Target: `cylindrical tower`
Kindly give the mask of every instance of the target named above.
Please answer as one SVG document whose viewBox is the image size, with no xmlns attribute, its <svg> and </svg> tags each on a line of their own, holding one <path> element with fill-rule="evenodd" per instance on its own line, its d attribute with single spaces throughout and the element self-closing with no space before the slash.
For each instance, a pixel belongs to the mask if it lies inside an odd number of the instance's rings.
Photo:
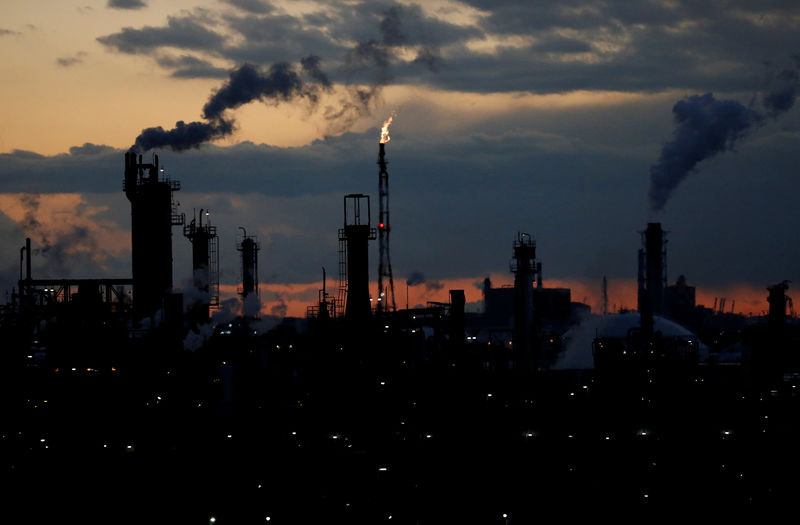
<svg viewBox="0 0 800 525">
<path fill-rule="evenodd" d="M 368 195 L 360 194 L 349 194 L 344 196 L 344 227 L 340 232 L 340 240 L 346 240 L 347 282 L 347 291 L 345 317 L 348 322 L 359 322 L 368 320 L 371 316 L 370 297 L 369 298 L 368 241 L 376 238 L 377 234 L 375 229 L 370 226 L 370 200 Z M 366 217 L 362 216 L 362 211 L 366 211 Z"/>
<path fill-rule="evenodd" d="M 240 291 L 243 303 L 253 293 L 257 298 L 259 294 L 258 283 L 258 253 L 260 246 L 255 236 L 248 236 L 244 228 L 240 227 L 243 233 L 241 240 L 237 245 L 237 250 L 241 252 L 241 270 L 242 286 Z"/>
<path fill-rule="evenodd" d="M 661 314 L 663 310 L 663 297 L 666 278 L 666 269 L 665 260 L 666 256 L 665 247 L 665 236 L 660 223 L 648 223 L 647 229 L 644 233 L 645 257 L 645 273 L 647 294 L 649 299 L 652 313 Z"/>
<path fill-rule="evenodd" d="M 194 324 L 208 323 L 210 312 L 210 307 L 218 305 L 218 292 L 217 237 L 216 227 L 211 226 L 208 220 L 208 213 L 206 213 L 206 224 L 203 223 L 204 212 L 201 208 L 199 218 L 193 218 L 189 225 L 184 226 L 183 232 L 185 237 L 192 243 L 193 286 L 199 294 L 190 307 L 190 316 Z"/>
<path fill-rule="evenodd" d="M 155 154 L 151 164 L 142 163 L 142 156 L 128 151 L 125 155 L 125 172 L 123 188 L 131 204 L 132 267 L 134 312 L 138 319 L 152 316 L 163 307 L 163 297 L 172 287 L 172 225 L 183 225 L 183 217 L 176 213 L 172 197 L 173 192 L 180 190 L 180 182 L 171 180 L 163 175 L 163 169 L 159 169 L 158 158 Z"/>
<path fill-rule="evenodd" d="M 515 274 L 514 295 L 514 331 L 513 348 L 528 356 L 532 348 L 533 312 L 533 284 L 535 273 L 537 268 L 535 258 L 535 242 L 528 233 L 518 233 L 517 238 L 513 244 L 513 257 L 510 270 Z"/>
</svg>

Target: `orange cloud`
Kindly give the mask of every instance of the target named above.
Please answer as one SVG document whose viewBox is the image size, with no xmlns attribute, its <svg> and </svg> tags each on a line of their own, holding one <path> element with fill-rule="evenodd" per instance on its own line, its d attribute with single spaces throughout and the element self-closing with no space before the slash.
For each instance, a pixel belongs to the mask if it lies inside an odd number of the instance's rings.
<svg viewBox="0 0 800 525">
<path fill-rule="evenodd" d="M 130 250 L 130 232 L 120 228 L 112 221 L 98 219 L 97 215 L 107 210 L 108 206 L 90 206 L 82 195 L 77 193 L 43 194 L 15 193 L 11 194 L 0 194 L 0 211 L 12 219 L 39 247 L 64 243 L 64 253 L 88 252 L 95 261 L 101 263 L 110 256 L 118 256 Z"/>
</svg>

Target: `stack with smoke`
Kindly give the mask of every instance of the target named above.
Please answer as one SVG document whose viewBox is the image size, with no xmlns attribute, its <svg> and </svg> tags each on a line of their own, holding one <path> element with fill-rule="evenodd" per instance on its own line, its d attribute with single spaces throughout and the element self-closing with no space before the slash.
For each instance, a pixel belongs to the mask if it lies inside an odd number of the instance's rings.
<svg viewBox="0 0 800 525">
<path fill-rule="evenodd" d="M 795 104 L 800 83 L 797 68 L 780 70 L 770 81 L 771 87 L 762 97 L 763 113 L 732 100 L 716 100 L 711 93 L 689 97 L 677 102 L 672 109 L 676 125 L 672 140 L 664 145 L 657 164 L 650 167 L 651 184 L 649 194 L 651 208 L 655 211 L 662 210 L 674 190 L 696 167 L 698 163 L 725 151 L 732 150 L 737 142 L 748 134 L 750 130 L 763 124 L 768 117 L 775 118 L 787 111 Z"/>
</svg>

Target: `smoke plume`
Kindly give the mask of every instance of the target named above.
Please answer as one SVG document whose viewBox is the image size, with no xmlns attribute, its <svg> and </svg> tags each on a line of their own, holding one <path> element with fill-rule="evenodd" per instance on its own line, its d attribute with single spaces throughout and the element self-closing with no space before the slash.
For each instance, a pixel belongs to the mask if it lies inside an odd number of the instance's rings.
<svg viewBox="0 0 800 525">
<path fill-rule="evenodd" d="M 288 307 L 281 293 L 277 293 L 276 296 L 276 303 L 271 308 L 271 315 L 280 318 L 285 318 L 287 315 Z"/>
<path fill-rule="evenodd" d="M 87 227 L 80 224 L 63 223 L 63 228 L 56 233 L 48 230 L 37 218 L 40 207 L 40 195 L 36 193 L 31 193 L 20 196 L 20 203 L 25 211 L 24 216 L 19 225 L 27 234 L 37 240 L 39 247 L 33 250 L 33 255 L 44 257 L 45 269 L 51 272 L 68 270 L 67 255 L 78 251 L 92 255 L 98 252 L 98 242 Z M 85 208 L 79 207 L 75 210 L 77 217 L 82 216 Z"/>
<path fill-rule="evenodd" d="M 407 286 L 415 286 L 421 284 L 425 282 L 425 278 L 423 274 L 419 272 L 415 271 L 407 278 L 406 282 Z"/>
<path fill-rule="evenodd" d="M 173 129 L 166 130 L 160 126 L 145 129 L 138 136 L 132 149 L 139 152 L 160 148 L 167 148 L 177 152 L 199 147 L 203 143 L 230 135 L 235 130 L 235 121 L 225 116 L 226 110 L 234 109 L 257 100 L 274 105 L 299 99 L 307 99 L 312 105 L 317 103 L 320 91 L 330 90 L 330 81 L 321 69 L 319 57 L 311 55 L 302 59 L 300 71 L 286 62 L 275 63 L 265 72 L 260 71 L 257 67 L 251 64 L 245 64 L 230 73 L 229 79 L 217 90 L 211 96 L 203 108 L 203 117 L 206 122 L 197 121 L 188 123 L 179 120 Z M 302 75 L 306 75 L 309 79 L 304 80 Z"/>
<path fill-rule="evenodd" d="M 417 271 L 413 271 L 407 279 L 406 282 L 407 286 L 411 286 L 411 287 L 423 284 L 428 291 L 439 290 L 443 288 L 444 284 L 437 280 L 430 281 L 426 279 L 422 273 Z"/>
<path fill-rule="evenodd" d="M 650 167 L 651 184 L 649 196 L 652 210 L 661 210 L 678 184 L 691 173 L 699 162 L 733 148 L 736 142 L 747 134 L 752 125 L 761 120 L 761 115 L 732 100 L 716 100 L 710 92 L 704 95 L 692 96 L 676 103 L 672 109 L 676 126 L 672 140 L 664 145 L 657 164 Z"/>
<path fill-rule="evenodd" d="M 651 208 L 655 211 L 662 210 L 676 187 L 694 171 L 700 162 L 734 148 L 737 142 L 745 137 L 752 129 L 765 123 L 767 118 L 776 118 L 794 106 L 800 86 L 800 76 L 796 68 L 780 70 L 768 80 L 769 87 L 762 95 L 761 101 L 765 114 L 733 100 L 716 100 L 711 93 L 692 96 L 679 101 L 673 107 L 673 115 L 676 126 L 672 140 L 664 144 L 658 162 L 650 167 L 651 182 L 649 196 Z"/>
<path fill-rule="evenodd" d="M 438 53 L 438 48 L 422 35 L 409 36 L 407 29 L 410 22 L 413 27 L 422 27 L 422 10 L 418 6 L 410 7 L 394 6 L 385 12 L 379 26 L 380 40 L 372 39 L 358 43 L 346 54 L 342 71 L 349 82 L 344 96 L 340 98 L 338 107 L 327 106 L 323 117 L 328 121 L 327 133 L 340 133 L 350 128 L 359 118 L 370 115 L 375 102 L 381 95 L 383 87 L 392 80 L 391 65 L 396 56 L 395 51 L 401 48 L 413 47 L 417 49 L 417 57 L 413 60 L 413 64 L 421 64 L 434 73 L 440 70 L 442 61 Z M 367 85 L 359 85 L 354 78 L 367 75 Z"/>
<path fill-rule="evenodd" d="M 252 64 L 245 64 L 230 73 L 229 79 L 212 94 L 203 108 L 203 121 L 185 122 L 179 120 L 171 130 L 160 126 L 143 129 L 131 149 L 140 153 L 153 149 L 170 149 L 174 151 L 185 151 L 232 134 L 235 129 L 235 121 L 225 113 L 256 100 L 273 105 L 305 99 L 313 106 L 318 103 L 322 92 L 333 92 L 332 83 L 321 67 L 321 57 L 310 55 L 301 59 L 299 66 L 283 62 L 274 63 L 265 73 Z M 345 132 L 360 118 L 369 115 L 376 99 L 380 96 L 382 89 L 392 78 L 390 68 L 398 48 L 411 46 L 417 49 L 417 56 L 413 63 L 423 65 L 433 72 L 438 71 L 441 65 L 437 48 L 421 35 L 410 36 L 404 29 L 409 20 L 415 26 L 421 26 L 423 16 L 420 7 L 404 8 L 396 6 L 384 13 L 379 25 L 380 40 L 371 39 L 357 44 L 347 52 L 341 71 L 346 79 L 343 93 L 336 106 L 326 106 L 322 116 L 327 122 L 327 134 Z"/>
</svg>

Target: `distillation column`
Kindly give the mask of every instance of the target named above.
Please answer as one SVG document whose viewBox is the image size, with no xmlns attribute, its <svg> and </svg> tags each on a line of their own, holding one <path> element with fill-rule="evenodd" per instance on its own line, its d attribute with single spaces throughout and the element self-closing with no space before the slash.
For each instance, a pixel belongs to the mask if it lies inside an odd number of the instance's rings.
<svg viewBox="0 0 800 525">
<path fill-rule="evenodd" d="M 164 306 L 164 297 L 173 287 L 172 272 L 172 225 L 183 225 L 183 216 L 177 213 L 173 201 L 173 192 L 180 190 L 180 183 L 163 175 L 163 169 L 159 168 L 157 155 L 153 155 L 153 163 L 142 163 L 142 156 L 132 152 L 126 152 L 125 159 L 124 192 L 131 203 L 132 267 L 134 312 L 137 318 L 151 317 Z"/>
</svg>

